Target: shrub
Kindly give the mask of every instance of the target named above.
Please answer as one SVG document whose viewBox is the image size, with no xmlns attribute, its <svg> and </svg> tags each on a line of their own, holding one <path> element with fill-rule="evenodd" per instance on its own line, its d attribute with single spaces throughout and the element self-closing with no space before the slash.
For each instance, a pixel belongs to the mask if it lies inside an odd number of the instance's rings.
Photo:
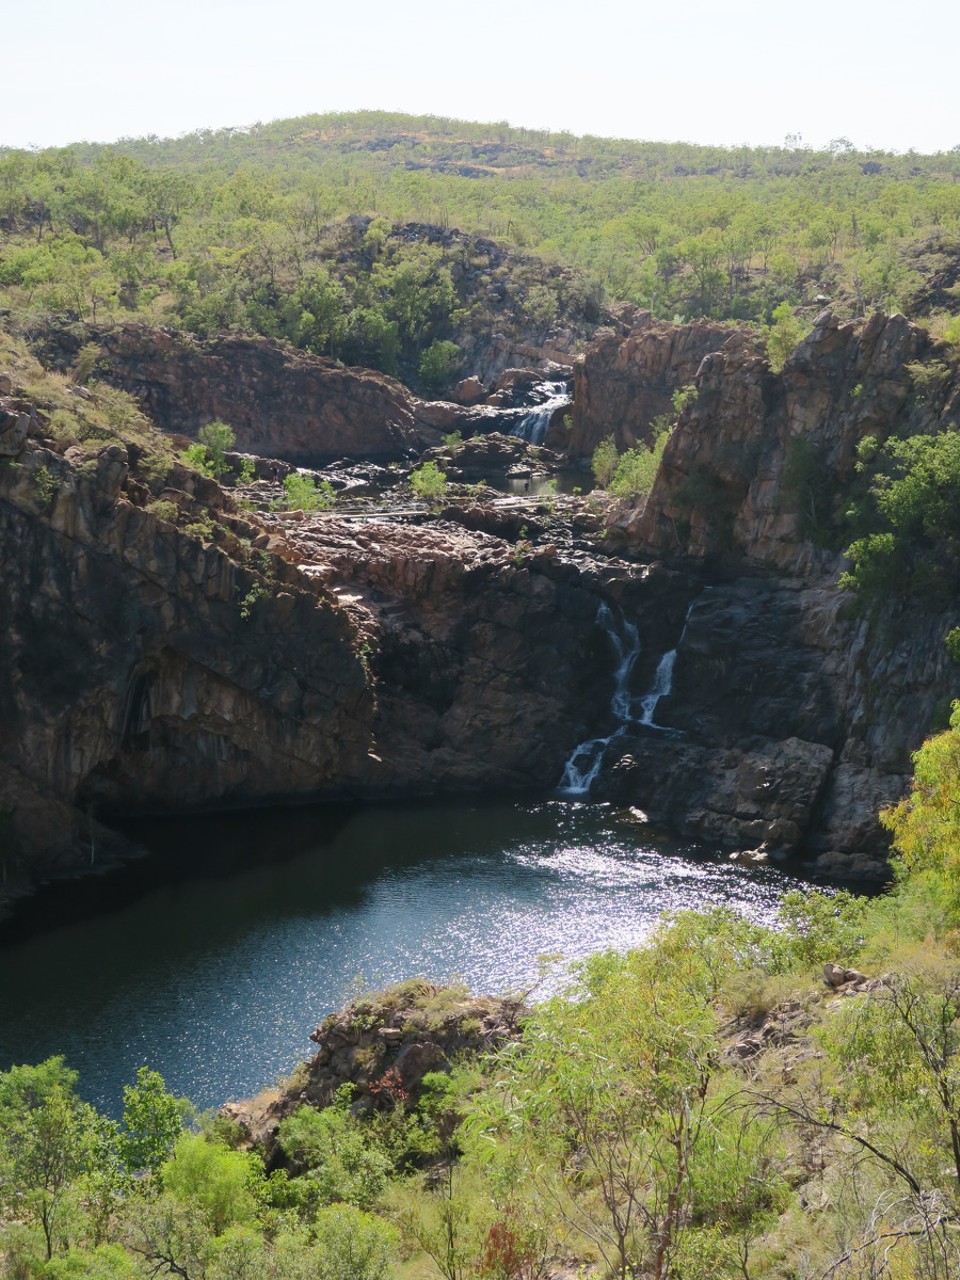
<svg viewBox="0 0 960 1280">
<path fill-rule="evenodd" d="M 455 343 L 444 340 L 436 340 L 423 352 L 419 364 L 419 375 L 427 388 L 435 391 L 449 383 L 457 369 L 460 357 L 460 349 Z"/>
<path fill-rule="evenodd" d="M 283 505 L 285 509 L 309 511 L 330 509 L 335 505 L 336 493 L 329 481 L 316 482 L 314 478 L 300 472 L 291 472 L 283 481 L 284 496 Z"/>
<path fill-rule="evenodd" d="M 621 499 L 633 499 L 647 495 L 652 487 L 669 434 L 665 432 L 659 436 L 650 450 L 641 445 L 627 451 L 620 457 L 609 485 L 610 492 Z"/>
<path fill-rule="evenodd" d="M 597 487 L 607 488 L 616 472 L 619 454 L 614 437 L 611 433 L 601 441 L 594 450 L 591 461 L 591 467 Z"/>
<path fill-rule="evenodd" d="M 772 314 L 773 324 L 767 328 L 765 335 L 766 351 L 771 370 L 777 374 L 782 370 L 791 354 L 805 333 L 803 322 L 795 315 L 793 309 L 788 302 L 783 301 L 775 308 Z"/>
<path fill-rule="evenodd" d="M 413 492 L 417 497 L 431 502 L 439 500 L 445 493 L 447 486 L 447 477 L 435 462 L 429 460 L 411 474 L 410 485 Z"/>
</svg>

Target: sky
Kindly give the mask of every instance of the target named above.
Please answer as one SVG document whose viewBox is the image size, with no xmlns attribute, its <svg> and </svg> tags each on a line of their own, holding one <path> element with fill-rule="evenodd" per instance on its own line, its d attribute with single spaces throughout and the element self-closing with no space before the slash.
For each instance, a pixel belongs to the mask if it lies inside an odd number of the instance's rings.
<svg viewBox="0 0 960 1280">
<path fill-rule="evenodd" d="M 34 0 L 33 5 L 8 5 L 3 22 L 3 69 L 0 93 L 0 146 L 45 146 L 146 135 L 175 136 L 201 128 L 243 125 L 317 112 L 371 109 L 424 113 L 615 137 L 721 144 L 783 144 L 788 133 L 817 148 L 843 136 L 860 148 L 930 152 L 960 145 L 960 82 L 952 65 L 960 39 L 960 5 L 954 1 L 806 0 L 801 4 L 753 0 L 551 0 L 551 4 L 496 0 L 472 7 L 445 0 L 368 0 L 352 6 L 340 0 L 173 0 L 147 5 L 137 0 Z"/>
</svg>

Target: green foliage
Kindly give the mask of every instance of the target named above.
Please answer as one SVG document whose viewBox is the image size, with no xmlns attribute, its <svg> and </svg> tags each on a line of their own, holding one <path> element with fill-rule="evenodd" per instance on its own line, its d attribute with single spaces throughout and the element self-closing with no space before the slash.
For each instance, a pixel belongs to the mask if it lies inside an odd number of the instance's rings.
<svg viewBox="0 0 960 1280">
<path fill-rule="evenodd" d="M 382 1195 L 391 1168 L 389 1159 L 370 1142 L 369 1135 L 350 1114 L 348 1105 L 336 1105 L 320 1111 L 305 1105 L 281 1123 L 278 1137 L 281 1146 L 288 1156 L 306 1170 L 312 1194 L 322 1206 L 341 1200 L 363 1211 L 373 1208 Z"/>
<path fill-rule="evenodd" d="M 698 390 L 694 384 L 687 384 L 681 388 L 676 389 L 672 394 L 671 401 L 674 414 L 677 418 L 684 411 L 687 406 L 696 403 L 698 395 Z M 655 435 L 662 434 L 658 430 Z"/>
<path fill-rule="evenodd" d="M 200 473 L 211 477 L 215 474 L 206 444 L 197 442 L 188 446 L 182 455 L 187 464 Z"/>
<path fill-rule="evenodd" d="M 171 1156 L 159 1166 L 159 1171 L 164 1190 L 170 1199 L 199 1213 L 211 1234 L 219 1235 L 229 1227 L 253 1222 L 256 1214 L 258 1186 L 263 1177 L 262 1163 L 251 1154 L 231 1150 L 198 1134 L 182 1133 L 175 1143 Z"/>
<path fill-rule="evenodd" d="M 170 1154 L 171 1150 L 183 1131 L 184 1119 L 190 1106 L 185 1099 L 175 1097 L 167 1091 L 163 1078 L 159 1073 L 143 1066 L 138 1071 L 135 1083 L 124 1087 L 123 1125 L 120 1134 L 119 1150 L 128 1171 L 155 1173 Z"/>
<path fill-rule="evenodd" d="M 960 433 L 948 430 L 938 435 L 920 435 L 905 439 L 891 439 L 875 451 L 872 436 L 860 443 L 864 466 L 871 455 L 868 492 L 864 501 L 852 510 L 853 525 L 863 531 L 846 550 L 853 567 L 841 577 L 841 586 L 858 591 L 865 600 L 884 594 L 913 596 L 928 607 L 938 607 L 953 597 L 960 583 Z"/>
<path fill-rule="evenodd" d="M 610 434 L 603 439 L 596 447 L 593 453 L 591 461 L 591 468 L 597 486 L 604 489 L 608 487 L 616 471 L 619 455 L 614 436 Z"/>
<path fill-rule="evenodd" d="M 316 1248 L 316 1280 L 386 1280 L 398 1248 L 398 1234 L 392 1226 L 347 1202 L 320 1209 L 314 1221 Z"/>
<path fill-rule="evenodd" d="M 478 1159 L 507 1160 L 515 1179 L 535 1185 L 541 1197 L 593 1242 L 612 1274 L 625 1278 L 639 1272 L 664 1279 L 677 1275 L 676 1258 L 687 1234 L 731 1222 L 735 1188 L 743 1188 L 759 1156 L 729 1142 L 738 1125 L 725 1119 L 725 1088 L 717 1073 L 715 1015 L 698 989 L 705 967 L 690 948 L 681 945 L 618 956 L 609 953 L 586 961 L 571 995 L 539 1005 L 526 1027 L 521 1048 L 504 1060 L 496 1087 L 478 1100 L 467 1129 L 468 1150 Z"/>
<path fill-rule="evenodd" d="M 415 496 L 432 504 L 442 499 L 445 494 L 447 486 L 447 478 L 436 462 L 427 461 L 410 475 L 410 487 Z"/>
<path fill-rule="evenodd" d="M 461 352 L 457 344 L 447 340 L 437 339 L 424 351 L 420 359 L 418 373 L 428 390 L 435 392 L 450 383 L 458 368 Z"/>
<path fill-rule="evenodd" d="M 921 399 L 925 399 L 937 392 L 949 378 L 951 373 L 950 367 L 942 361 L 933 360 L 925 362 L 916 361 L 906 363 L 905 368 L 910 377 L 911 382 L 916 393 Z"/>
<path fill-rule="evenodd" d="M 772 323 L 767 329 L 765 335 L 766 350 L 771 370 L 775 373 L 779 373 L 806 331 L 804 324 L 795 314 L 791 305 L 785 301 L 773 309 L 772 316 Z"/>
<path fill-rule="evenodd" d="M 209 457 L 209 463 L 212 474 L 219 480 L 227 468 L 225 457 L 226 452 L 232 449 L 236 442 L 235 433 L 229 425 L 220 421 L 215 421 L 201 427 L 198 433 L 198 441 L 206 447 Z"/>
<path fill-rule="evenodd" d="M 317 482 L 314 477 L 298 471 L 288 473 L 283 482 L 284 495 L 283 504 L 284 509 L 310 511 L 331 509 L 336 503 L 336 492 L 330 482 L 325 480 Z"/>
<path fill-rule="evenodd" d="M 40 1229 L 47 1260 L 67 1244 L 73 1207 L 73 1192 L 85 1175 L 95 1172 L 102 1124 L 93 1109 L 76 1098 L 77 1075 L 57 1056 L 37 1066 L 16 1066 L 0 1076 L 0 1210 Z"/>
<path fill-rule="evenodd" d="M 880 815 L 881 822 L 892 834 L 894 847 L 910 875 L 936 884 L 954 920 L 960 923 L 960 818 L 956 798 L 960 793 L 960 703 L 954 703 L 949 729 L 927 740 L 913 756 L 914 777 L 910 793 L 896 805 L 884 809 Z"/>
<path fill-rule="evenodd" d="M 783 896 L 778 916 L 779 930 L 774 952 L 773 967 L 781 971 L 814 969 L 828 961 L 852 965 L 865 945 L 870 908 L 869 899 L 843 891 L 833 894 L 814 892 L 793 891 Z"/>
<path fill-rule="evenodd" d="M 252 616 L 257 605 L 260 601 L 269 597 L 270 591 L 262 582 L 254 581 L 240 603 L 240 616 L 243 621 L 249 621 Z"/>
<path fill-rule="evenodd" d="M 61 487 L 62 482 L 61 477 L 51 472 L 46 465 L 40 465 L 34 473 L 33 481 L 37 496 L 37 501 L 42 508 L 48 509 L 52 506 Z"/>
<path fill-rule="evenodd" d="M 798 437 L 788 444 L 782 491 L 798 514 L 801 535 L 823 545 L 830 540 L 833 502 L 837 489 L 836 482 L 816 445 L 806 437 Z"/>
<path fill-rule="evenodd" d="M 666 432 L 659 435 L 651 449 L 641 445 L 626 451 L 619 459 L 609 485 L 610 492 L 621 499 L 630 500 L 646 496 L 652 487 L 670 433 Z"/>
<path fill-rule="evenodd" d="M 176 524 L 178 520 L 180 512 L 176 503 L 167 499 L 158 499 L 147 504 L 146 511 L 169 523 Z"/>
</svg>

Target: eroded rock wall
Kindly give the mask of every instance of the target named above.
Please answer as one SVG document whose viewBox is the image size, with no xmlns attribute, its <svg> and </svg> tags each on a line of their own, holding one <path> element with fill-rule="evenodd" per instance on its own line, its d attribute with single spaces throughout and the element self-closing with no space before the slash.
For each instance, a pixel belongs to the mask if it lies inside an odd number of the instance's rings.
<svg viewBox="0 0 960 1280">
<path fill-rule="evenodd" d="M 928 352 L 929 335 L 900 316 L 876 316 L 863 324 L 842 325 L 825 313 L 777 376 L 752 338 L 738 333 L 704 359 L 694 379 L 697 392 L 671 436 L 651 496 L 628 523 L 627 543 L 639 556 L 661 556 L 701 582 L 688 586 L 689 610 L 683 631 L 677 630 L 672 694 L 658 705 L 656 721 L 668 730 L 644 730 L 620 740 L 607 762 L 601 792 L 633 804 L 693 835 L 724 844 L 802 854 L 827 873 L 860 875 L 882 871 L 888 842 L 875 814 L 909 786 L 912 754 L 960 685 L 942 640 L 960 618 L 960 609 L 934 614 L 893 600 L 865 613 L 835 585 L 845 561 L 816 531 L 837 530 L 856 467 L 860 439 L 955 427 L 960 396 L 954 384 L 925 399 L 913 394 L 908 365 Z"/>
<path fill-rule="evenodd" d="M 692 382 L 706 354 L 718 351 L 731 336 L 731 328 L 703 320 L 682 326 L 656 321 L 647 313 L 639 312 L 631 317 L 632 330 L 625 335 L 612 329 L 606 331 L 574 362 L 574 397 L 571 428 L 565 449 L 570 457 L 589 458 L 602 439 L 612 434 L 619 450 L 635 447 L 638 442 L 652 443 L 651 422 L 660 415 L 672 412 L 672 394 Z"/>
<path fill-rule="evenodd" d="M 200 427 L 216 419 L 229 423 L 236 435 L 238 449 L 310 467 L 345 455 L 387 462 L 409 456 L 425 447 L 413 420 L 413 398 L 400 382 L 376 371 L 343 367 L 331 360 L 310 355 L 279 341 L 226 335 L 204 341 L 179 332 L 130 325 L 98 334 L 105 374 L 116 385 L 134 394 L 152 420 L 165 430 L 195 436 Z"/>
</svg>

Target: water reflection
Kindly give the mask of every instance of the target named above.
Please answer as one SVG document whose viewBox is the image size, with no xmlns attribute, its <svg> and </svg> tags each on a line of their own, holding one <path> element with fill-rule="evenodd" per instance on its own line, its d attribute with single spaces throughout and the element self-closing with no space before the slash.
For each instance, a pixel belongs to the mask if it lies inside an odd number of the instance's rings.
<svg viewBox="0 0 960 1280">
<path fill-rule="evenodd" d="M 736 869 L 720 858 L 677 847 L 619 819 L 608 807 L 555 801 L 533 804 L 492 802 L 405 805 L 355 810 L 306 809 L 150 823 L 137 834 L 165 859 L 160 867 L 171 883 L 148 885 L 158 866 L 143 863 L 136 901 L 0 950 L 0 1068 L 62 1052 L 81 1073 L 84 1096 L 116 1112 L 122 1088 L 144 1061 L 162 1072 L 171 1088 L 206 1106 L 251 1093 L 310 1053 L 309 1032 L 361 982 L 375 987 L 418 973 L 437 980 L 460 974 L 475 990 L 502 991 L 534 981 L 539 953 L 560 952 L 572 959 L 607 946 L 626 947 L 641 941 L 662 909 L 728 904 L 759 920 L 771 916 L 778 896 L 795 882 L 773 870 Z"/>
</svg>

